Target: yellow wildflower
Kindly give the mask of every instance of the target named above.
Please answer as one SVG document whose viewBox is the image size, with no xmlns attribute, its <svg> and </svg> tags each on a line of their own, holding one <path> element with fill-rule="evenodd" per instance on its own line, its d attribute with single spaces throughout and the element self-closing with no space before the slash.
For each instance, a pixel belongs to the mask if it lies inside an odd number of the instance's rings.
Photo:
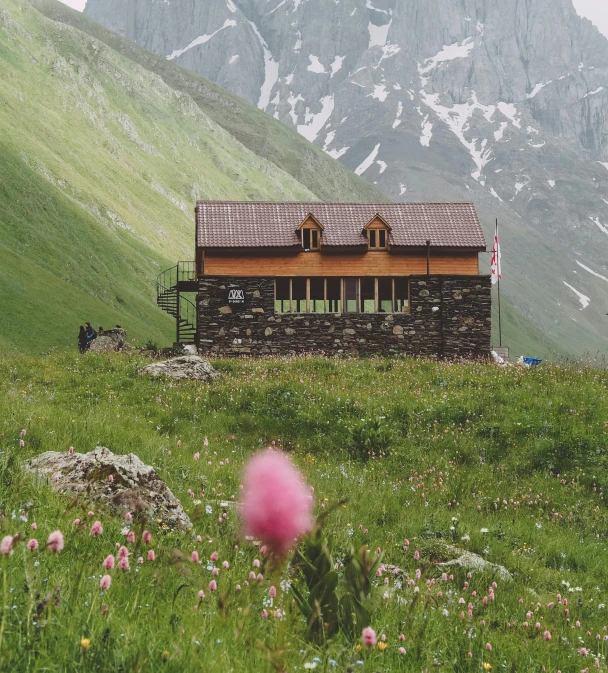
<svg viewBox="0 0 608 673">
<path fill-rule="evenodd" d="M 90 646 L 90 639 L 88 638 L 82 638 L 80 642 L 81 649 L 82 648 L 85 652 Z"/>
<path fill-rule="evenodd" d="M 488 671 L 492 669 L 492 667 L 490 663 L 486 662 L 485 661 L 482 665 L 483 669 L 486 671 Z"/>
<path fill-rule="evenodd" d="M 383 652 L 388 646 L 389 645 L 385 642 L 381 641 L 379 642 L 378 643 L 378 649 Z"/>
</svg>

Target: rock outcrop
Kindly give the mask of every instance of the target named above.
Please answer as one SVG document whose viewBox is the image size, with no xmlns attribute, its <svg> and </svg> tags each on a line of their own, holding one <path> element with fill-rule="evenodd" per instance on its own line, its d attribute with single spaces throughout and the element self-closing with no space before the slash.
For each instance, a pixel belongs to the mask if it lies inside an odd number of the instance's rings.
<svg viewBox="0 0 608 673">
<path fill-rule="evenodd" d="M 437 563 L 437 567 L 451 567 L 455 566 L 479 572 L 488 572 L 496 574 L 504 581 L 508 581 L 512 580 L 512 575 L 504 566 L 498 565 L 487 561 L 477 554 L 450 546 L 446 544 L 445 549 L 451 551 L 453 554 L 458 555 L 456 559 L 441 563 Z"/>
<path fill-rule="evenodd" d="M 117 511 L 126 512 L 144 512 L 150 521 L 156 522 L 160 521 L 170 527 L 184 530 L 192 528 L 192 524 L 176 497 L 158 475 L 153 467 L 145 464 L 134 454 L 116 455 L 104 447 L 97 447 L 94 451 L 84 454 L 76 453 L 46 452 L 25 462 L 26 469 L 40 479 L 48 482 L 54 490 L 62 494 L 81 497 L 85 500 L 107 506 Z"/>
<path fill-rule="evenodd" d="M 218 377 L 219 373 L 213 368 L 209 362 L 198 356 L 194 355 L 186 355 L 159 362 L 152 363 L 140 369 L 138 373 L 154 376 L 165 376 L 180 379 L 189 379 L 205 381 L 210 381 Z"/>
<path fill-rule="evenodd" d="M 91 341 L 89 351 L 93 353 L 98 353 L 119 352 L 128 349 L 129 345 L 127 342 L 127 332 L 121 328 L 113 328 L 97 334 L 96 338 Z"/>
</svg>

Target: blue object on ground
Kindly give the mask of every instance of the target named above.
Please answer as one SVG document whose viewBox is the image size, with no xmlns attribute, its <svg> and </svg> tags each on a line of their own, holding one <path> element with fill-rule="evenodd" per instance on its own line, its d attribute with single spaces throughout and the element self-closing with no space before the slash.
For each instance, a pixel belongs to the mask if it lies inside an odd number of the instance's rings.
<svg viewBox="0 0 608 673">
<path fill-rule="evenodd" d="M 523 358 L 523 362 L 531 366 L 537 366 L 541 364 L 542 360 L 534 358 Z"/>
</svg>

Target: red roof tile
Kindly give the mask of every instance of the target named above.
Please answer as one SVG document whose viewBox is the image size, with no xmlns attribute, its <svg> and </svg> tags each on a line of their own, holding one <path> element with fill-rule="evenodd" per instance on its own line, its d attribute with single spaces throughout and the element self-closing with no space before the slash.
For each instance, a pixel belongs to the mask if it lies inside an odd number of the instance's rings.
<svg viewBox="0 0 608 673">
<path fill-rule="evenodd" d="M 250 202 L 198 201 L 196 209 L 196 237 L 198 246 L 206 248 L 271 247 L 288 247 L 301 245 L 295 230 L 310 213 L 323 224 L 322 246 L 367 246 L 367 240 L 362 232 L 370 220 L 378 214 L 390 225 L 389 243 L 393 246 L 423 247 L 429 239 L 432 247 L 465 247 L 485 250 L 486 243 L 473 203 L 368 203 L 278 202 Z"/>
</svg>

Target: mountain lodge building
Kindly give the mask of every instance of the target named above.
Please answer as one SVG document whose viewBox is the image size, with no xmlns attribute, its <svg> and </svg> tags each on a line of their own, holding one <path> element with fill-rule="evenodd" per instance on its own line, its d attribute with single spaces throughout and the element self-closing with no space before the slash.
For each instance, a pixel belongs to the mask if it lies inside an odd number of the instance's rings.
<svg viewBox="0 0 608 673">
<path fill-rule="evenodd" d="M 196 234 L 195 262 L 182 262 L 158 277 L 158 304 L 177 318 L 177 342 L 194 342 L 200 351 L 219 356 L 299 353 L 303 352 L 404 354 L 434 356 L 488 356 L 490 349 L 491 307 L 490 277 L 479 273 L 479 253 L 486 250 L 486 243 L 473 203 L 390 203 L 248 202 L 198 201 L 195 208 Z M 195 302 L 187 297 L 195 292 Z"/>
</svg>

